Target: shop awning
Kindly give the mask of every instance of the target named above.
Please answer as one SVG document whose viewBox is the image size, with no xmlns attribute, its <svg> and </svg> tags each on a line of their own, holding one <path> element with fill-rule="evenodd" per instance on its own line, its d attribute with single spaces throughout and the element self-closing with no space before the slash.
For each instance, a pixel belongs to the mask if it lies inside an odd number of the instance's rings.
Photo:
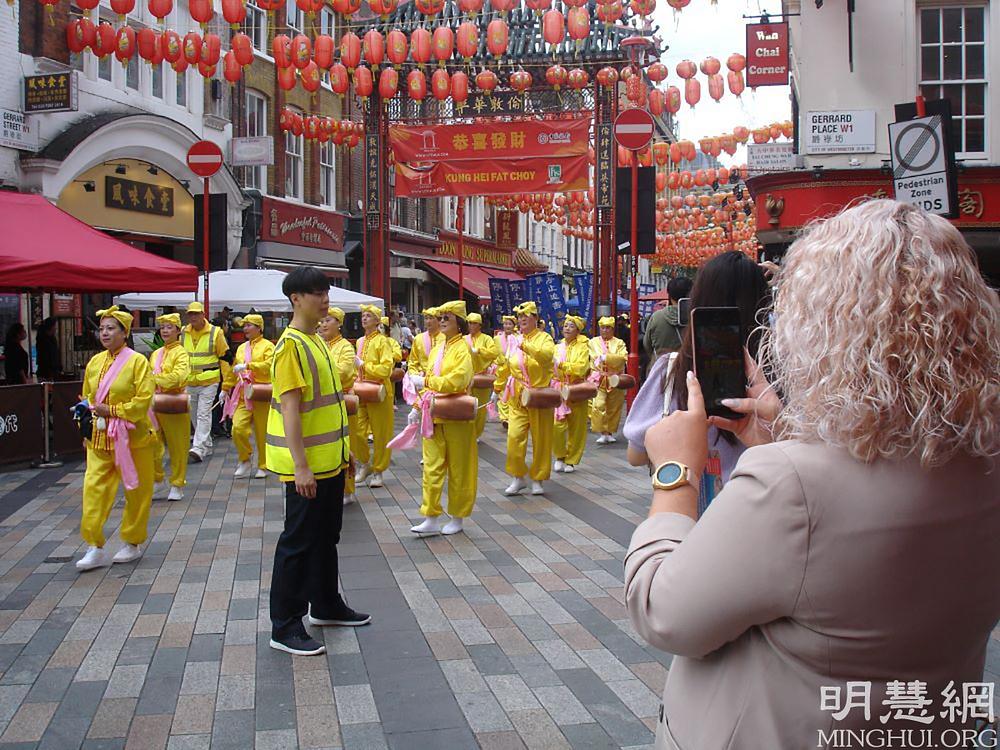
<svg viewBox="0 0 1000 750">
<path fill-rule="evenodd" d="M 72 292 L 153 291 L 188 291 L 197 288 L 199 270 L 194 266 L 174 261 L 140 250 L 100 232 L 49 203 L 43 196 L 0 191 L 0 225 L 4 228 L 0 240 L 0 289 L 13 291 L 36 290 Z"/>
<path fill-rule="evenodd" d="M 463 270 L 463 281 L 465 290 L 469 293 L 477 296 L 481 302 L 490 302 L 489 278 L 497 278 L 509 280 L 523 280 L 524 276 L 515 272 L 479 266 L 466 263 Z M 458 288 L 458 264 L 453 262 L 423 260 L 422 262 L 431 270 L 454 284 Z"/>
</svg>

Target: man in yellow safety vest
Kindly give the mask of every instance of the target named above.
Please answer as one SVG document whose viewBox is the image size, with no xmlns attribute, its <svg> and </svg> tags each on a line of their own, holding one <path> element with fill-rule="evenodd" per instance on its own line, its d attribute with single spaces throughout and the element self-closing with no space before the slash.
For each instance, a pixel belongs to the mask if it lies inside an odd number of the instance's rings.
<svg viewBox="0 0 1000 750">
<path fill-rule="evenodd" d="M 211 432 L 213 406 L 215 405 L 223 375 L 222 367 L 228 372 L 229 366 L 222 358 L 229 348 L 222 329 L 207 322 L 203 303 L 196 301 L 188 305 L 186 313 L 188 325 L 184 327 L 181 338 L 184 349 L 188 352 L 190 363 L 190 372 L 187 391 L 190 399 L 190 414 L 193 432 L 193 439 L 189 455 L 191 462 L 200 462 L 212 453 L 213 443 Z"/>
</svg>

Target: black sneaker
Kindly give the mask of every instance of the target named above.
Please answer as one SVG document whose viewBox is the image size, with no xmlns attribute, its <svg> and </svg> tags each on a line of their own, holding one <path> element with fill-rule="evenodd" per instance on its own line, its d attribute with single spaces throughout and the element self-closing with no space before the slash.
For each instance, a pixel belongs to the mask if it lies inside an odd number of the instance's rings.
<svg viewBox="0 0 1000 750">
<path fill-rule="evenodd" d="M 302 655 L 306 656 L 323 654 L 326 650 L 324 645 L 315 640 L 303 629 L 301 632 L 293 633 L 281 638 L 272 637 L 269 644 L 271 648 L 295 655 Z"/>
<path fill-rule="evenodd" d="M 339 626 L 356 627 L 366 625 L 371 622 L 371 616 L 367 614 L 356 612 L 345 604 L 342 610 L 338 612 L 331 617 L 314 617 L 311 613 L 311 609 L 308 618 L 309 624 L 316 626 Z"/>
</svg>

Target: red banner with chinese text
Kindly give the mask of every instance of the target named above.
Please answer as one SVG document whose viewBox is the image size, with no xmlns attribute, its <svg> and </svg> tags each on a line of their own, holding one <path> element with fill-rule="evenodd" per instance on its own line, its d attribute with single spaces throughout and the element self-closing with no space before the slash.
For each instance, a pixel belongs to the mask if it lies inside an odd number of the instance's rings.
<svg viewBox="0 0 1000 750">
<path fill-rule="evenodd" d="M 493 159 L 543 157 L 567 157 L 587 154 L 590 137 L 590 117 L 547 121 L 487 121 L 473 124 L 416 126 L 394 125 L 389 127 L 390 143 L 396 162 L 422 162 L 487 158 Z"/>
<path fill-rule="evenodd" d="M 589 167 L 586 155 L 563 158 L 498 159 L 475 159 L 414 164 L 396 163 L 395 196 L 400 197 L 475 196 L 536 192 L 566 192 L 587 190 L 589 186 Z"/>
</svg>

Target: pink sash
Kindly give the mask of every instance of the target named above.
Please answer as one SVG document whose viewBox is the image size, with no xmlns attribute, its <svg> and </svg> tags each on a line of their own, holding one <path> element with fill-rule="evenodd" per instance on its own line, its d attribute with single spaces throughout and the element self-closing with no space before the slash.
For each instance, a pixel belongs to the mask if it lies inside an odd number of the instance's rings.
<svg viewBox="0 0 1000 750">
<path fill-rule="evenodd" d="M 386 445 L 390 450 L 404 450 L 411 449 L 417 446 L 418 437 L 431 438 L 434 430 L 432 414 L 434 398 L 437 394 L 425 387 L 424 392 L 418 395 L 408 373 L 404 376 L 403 383 L 404 399 L 411 405 L 421 410 L 421 417 L 419 423 L 409 424 Z M 448 343 L 443 343 L 433 368 L 433 374 L 440 377 L 445 350 Z"/>
<path fill-rule="evenodd" d="M 249 395 L 247 386 L 252 385 L 253 381 L 249 368 L 252 358 L 252 352 L 253 342 L 248 342 L 244 349 L 244 363 L 248 367 L 237 375 L 237 382 L 230 393 L 223 408 L 223 419 L 230 418 L 235 414 L 241 396 L 243 397 L 245 408 L 251 412 L 253 407 Z"/>
<path fill-rule="evenodd" d="M 599 387 L 603 379 L 607 377 L 608 373 L 607 373 L 605 364 L 603 361 L 599 370 L 593 370 L 588 378 L 588 380 Z M 605 359 L 608 354 L 608 347 L 606 341 L 602 338 L 599 337 L 598 340 L 603 350 Z"/>
<path fill-rule="evenodd" d="M 433 391 L 425 387 L 425 391 L 420 396 L 420 400 L 419 407 L 421 411 L 420 433 L 423 438 L 431 438 L 434 430 L 432 414 L 433 406 L 433 401 L 437 394 Z M 443 363 L 444 354 L 447 347 L 447 341 L 441 345 L 438 356 L 433 366 L 433 372 L 436 377 L 440 377 Z"/>
<path fill-rule="evenodd" d="M 162 365 L 165 355 L 166 347 L 164 344 L 154 357 L 153 370 L 154 374 L 158 375 L 162 373 Z M 154 431 L 159 431 L 160 427 L 159 424 L 151 405 L 147 415 L 150 420 Z"/>
<path fill-rule="evenodd" d="M 139 484 L 139 479 L 133 458 L 130 452 L 128 431 L 135 429 L 135 424 L 118 417 L 107 417 L 107 435 L 114 443 L 115 464 L 119 471 L 124 485 L 127 490 L 135 490 Z M 95 405 L 104 402 L 108 397 L 112 385 L 127 363 L 137 353 L 125 345 L 119 352 L 111 366 L 100 383 L 95 398 Z"/>
<path fill-rule="evenodd" d="M 567 344 L 564 338 L 557 348 L 554 364 L 554 377 L 550 386 L 557 390 L 561 390 L 563 384 L 559 377 L 559 366 L 567 359 Z M 571 409 L 563 399 L 555 411 L 555 419 L 558 421 L 563 421 L 570 415 Z"/>
</svg>

